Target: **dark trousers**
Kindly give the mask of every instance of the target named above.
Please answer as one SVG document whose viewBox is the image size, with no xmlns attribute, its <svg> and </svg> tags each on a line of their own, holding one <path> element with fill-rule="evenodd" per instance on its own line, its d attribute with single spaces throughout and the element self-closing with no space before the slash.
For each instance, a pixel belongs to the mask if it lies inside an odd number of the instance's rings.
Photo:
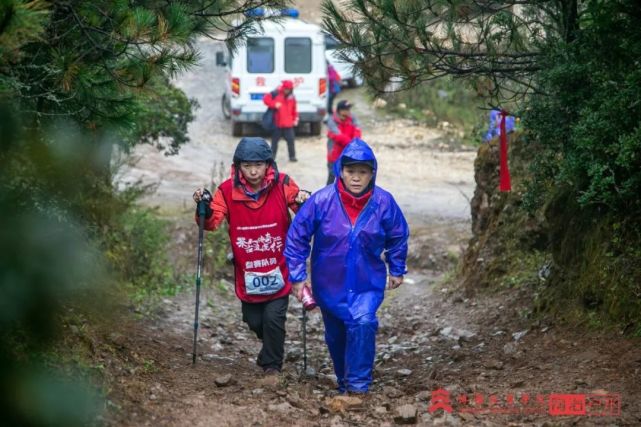
<svg viewBox="0 0 641 427">
<path fill-rule="evenodd" d="M 333 184 L 335 181 L 334 166 L 334 162 L 329 162 L 327 163 L 328 167 L 328 176 L 327 185 Z"/>
<path fill-rule="evenodd" d="M 333 106 L 334 100 L 336 96 L 335 92 L 333 95 L 330 91 L 328 98 L 328 104 L 327 108 L 329 115 L 332 115 L 334 111 L 333 108 Z"/>
<path fill-rule="evenodd" d="M 284 353 L 285 331 L 286 314 L 288 308 L 289 296 L 280 298 L 262 303 L 250 303 L 242 302 L 242 309 L 243 321 L 247 323 L 250 329 L 263 341 L 263 345 L 257 359 L 257 364 L 264 369 L 271 368 L 280 370 L 282 366 Z"/>
<path fill-rule="evenodd" d="M 286 140 L 288 149 L 289 159 L 291 160 L 296 158 L 295 151 L 295 139 L 294 128 L 280 128 L 276 127 L 273 133 L 271 146 L 273 154 L 274 159 L 276 159 L 277 151 L 278 147 L 278 143 L 282 136 Z"/>
</svg>

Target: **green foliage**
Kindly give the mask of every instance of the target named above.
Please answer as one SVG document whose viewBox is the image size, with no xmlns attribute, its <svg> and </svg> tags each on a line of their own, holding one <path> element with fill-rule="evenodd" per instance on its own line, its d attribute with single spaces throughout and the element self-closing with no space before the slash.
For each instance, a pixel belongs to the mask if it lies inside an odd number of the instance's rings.
<svg viewBox="0 0 641 427">
<path fill-rule="evenodd" d="M 73 135 L 59 136 L 64 144 L 48 144 L 39 133 L 23 134 L 12 110 L 0 105 L 0 127 L 3 137 L 0 141 L 0 227 L 0 316 L 0 404 L 4 424 L 27 426 L 74 426 L 87 425 L 98 409 L 95 390 L 86 382 L 67 378 L 59 372 L 48 368 L 34 356 L 48 349 L 58 334 L 58 319 L 63 303 L 73 296 L 88 293 L 96 293 L 107 281 L 105 264 L 98 247 L 88 237 L 92 232 L 84 225 L 79 213 L 69 201 L 84 190 L 84 182 L 77 177 L 87 169 L 88 160 L 83 151 L 74 149 L 87 145 Z M 64 183 L 63 187 L 49 187 L 53 183 Z"/>
<path fill-rule="evenodd" d="M 390 81 L 405 89 L 414 87 L 424 82 L 448 75 L 471 79 L 487 90 L 488 95 L 493 95 L 500 100 L 528 92 L 532 89 L 530 82 L 532 74 L 541 69 L 538 60 L 541 48 L 547 40 L 565 36 L 576 23 L 576 4 L 572 7 L 557 1 L 549 0 L 527 2 L 512 0 L 488 0 L 483 2 L 464 0 L 389 1 L 385 0 L 353 0 L 345 2 L 340 9 L 329 0 L 325 0 L 323 26 L 342 43 L 344 59 L 354 63 L 363 72 L 370 87 L 379 92 L 388 91 Z"/>
<path fill-rule="evenodd" d="M 600 207 L 600 212 L 610 212 L 623 217 L 641 212 L 639 193 L 641 186 L 641 98 L 641 30 L 641 10 L 636 2 L 623 0 L 614 2 L 590 1 L 585 14 L 589 17 L 572 43 L 557 43 L 545 55 L 545 66 L 538 76 L 539 85 L 545 93 L 532 98 L 525 120 L 526 127 L 531 130 L 540 150 L 540 158 L 533 165 L 534 178 L 530 186 L 529 205 L 545 202 L 554 191 L 542 192 L 541 188 L 565 187 L 572 191 L 582 207 L 591 205 Z"/>
<path fill-rule="evenodd" d="M 87 129 L 113 128 L 119 130 L 115 142 L 129 147 L 141 142 L 159 142 L 161 146 L 169 145 L 171 154 L 187 140 L 185 123 L 191 120 L 193 103 L 186 100 L 184 94 L 169 83 L 170 79 L 195 64 L 199 57 L 195 42 L 198 37 L 210 35 L 215 31 L 227 34 L 225 41 L 232 49 L 250 30 L 255 18 L 244 19 L 232 24 L 233 18 L 256 6 L 281 7 L 284 0 L 223 0 L 219 1 L 145 0 L 133 3 L 122 0 L 29 1 L 21 0 L 3 0 L 0 4 L 0 97 L 11 98 L 27 118 L 25 123 L 35 128 L 52 118 L 67 117 Z M 153 119 L 144 125 L 139 124 L 148 119 Z"/>
<path fill-rule="evenodd" d="M 173 295 L 180 290 L 183 284 L 180 278 L 170 265 L 167 250 L 169 246 L 169 235 L 166 222 L 158 218 L 150 209 L 137 207 L 133 205 L 128 207 L 121 214 L 115 217 L 109 227 L 110 232 L 101 236 L 102 242 L 106 257 L 120 283 L 136 304 L 146 304 L 161 296 Z"/>
</svg>

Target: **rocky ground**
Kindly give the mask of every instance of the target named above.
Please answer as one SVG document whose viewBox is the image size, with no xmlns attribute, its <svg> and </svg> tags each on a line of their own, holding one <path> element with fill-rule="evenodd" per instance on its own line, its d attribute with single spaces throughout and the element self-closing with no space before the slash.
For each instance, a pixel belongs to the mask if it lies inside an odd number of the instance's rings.
<svg viewBox="0 0 641 427">
<path fill-rule="evenodd" d="M 97 359 L 102 359 L 110 374 L 109 405 L 104 419 L 108 425 L 149 426 L 180 426 L 315 425 L 324 426 L 413 424 L 428 425 L 641 425 L 639 373 L 641 366 L 641 351 L 637 342 L 616 336 L 594 336 L 583 331 L 530 320 L 531 292 L 526 289 L 466 296 L 447 278 L 469 236 L 469 198 L 473 191 L 473 150 L 450 147 L 442 131 L 386 116 L 384 109 L 375 109 L 361 90 L 344 92 L 342 96 L 352 100 L 363 125 L 365 139 L 374 147 L 380 162 L 379 184 L 392 192 L 407 215 L 412 229 L 409 280 L 399 289 L 389 293 L 379 313 L 380 325 L 373 392 L 364 399 L 335 397 L 331 365 L 322 337 L 323 328 L 319 312 L 310 312 L 307 331 L 308 375 L 304 374 L 300 303 L 291 299 L 288 322 L 287 357 L 283 375 L 275 384 L 264 380 L 254 362 L 261 345 L 241 321 L 240 306 L 228 281 L 203 289 L 198 364 L 191 366 L 193 295 L 189 292 L 164 300 L 156 316 L 142 320 L 124 320 L 103 335 L 110 350 L 98 350 Z M 176 254 L 185 259 L 195 258 L 196 229 L 192 222 L 193 204 L 191 197 L 194 188 L 224 179 L 236 141 L 220 111 L 221 73 L 213 64 L 218 44 L 202 40 L 203 63 L 177 83 L 202 105 L 190 130 L 191 141 L 177 156 L 166 157 L 145 146 L 135 152 L 138 162 L 123 170 L 121 184 L 138 181 L 157 184 L 157 191 L 145 199 L 176 223 Z M 279 166 L 305 188 L 316 191 L 326 180 L 324 137 L 301 137 L 297 141 L 299 163 L 286 162 L 284 142 L 278 156 Z M 617 394 L 621 401 L 620 416 L 556 416 L 548 413 L 550 394 L 597 394 L 590 402 L 604 402 L 603 395 Z M 448 392 L 453 411 L 430 411 L 433 390 L 442 389 Z M 463 403 L 464 396 L 471 401 L 482 398 L 475 406 Z M 500 414 L 498 408 L 510 408 L 512 414 Z"/>
</svg>

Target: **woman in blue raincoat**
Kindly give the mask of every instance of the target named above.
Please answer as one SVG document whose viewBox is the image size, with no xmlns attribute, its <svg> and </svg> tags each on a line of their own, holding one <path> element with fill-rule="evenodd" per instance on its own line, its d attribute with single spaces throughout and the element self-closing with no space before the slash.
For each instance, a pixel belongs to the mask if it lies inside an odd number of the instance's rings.
<svg viewBox="0 0 641 427">
<path fill-rule="evenodd" d="M 377 164 L 373 151 L 364 141 L 355 138 L 345 149 L 335 165 L 336 182 L 317 192 L 302 206 L 289 229 L 285 253 L 294 294 L 301 300 L 303 286 L 310 286 L 306 269 L 306 261 L 310 254 L 310 243 L 313 237 L 311 268 L 311 286 L 314 297 L 321 310 L 325 327 L 325 337 L 334 366 L 339 392 L 367 393 L 371 383 L 375 351 L 375 337 L 378 326 L 376 312 L 383 300 L 389 272 L 389 289 L 399 287 L 406 272 L 407 243 L 409 234 L 407 222 L 391 194 L 375 185 Z"/>
</svg>

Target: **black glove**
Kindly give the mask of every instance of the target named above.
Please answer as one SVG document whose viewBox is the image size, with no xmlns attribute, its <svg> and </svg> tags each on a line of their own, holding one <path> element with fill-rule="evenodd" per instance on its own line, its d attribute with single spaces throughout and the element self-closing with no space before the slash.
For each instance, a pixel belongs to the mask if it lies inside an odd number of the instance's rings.
<svg viewBox="0 0 641 427">
<path fill-rule="evenodd" d="M 210 192 L 206 189 L 204 189 L 201 197 L 201 201 L 205 204 L 205 218 L 208 219 L 213 215 L 213 210 L 212 210 L 210 205 L 212 200 L 212 196 Z M 199 216 L 198 210 L 198 206 L 197 204 L 196 211 L 196 216 Z"/>
</svg>

